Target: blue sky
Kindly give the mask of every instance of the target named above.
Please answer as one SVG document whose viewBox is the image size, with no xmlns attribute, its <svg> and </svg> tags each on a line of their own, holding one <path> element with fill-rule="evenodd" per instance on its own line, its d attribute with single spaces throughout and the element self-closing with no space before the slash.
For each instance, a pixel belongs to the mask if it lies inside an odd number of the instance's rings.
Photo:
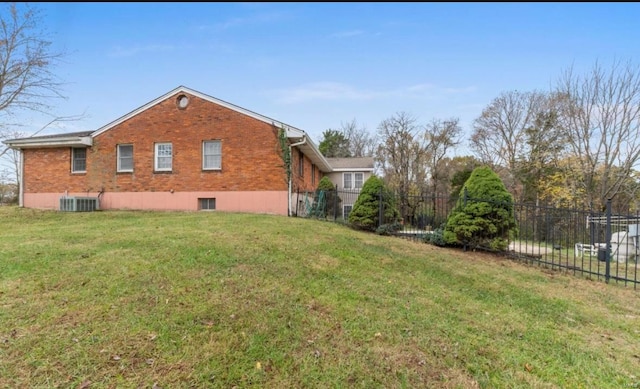
<svg viewBox="0 0 640 389">
<path fill-rule="evenodd" d="M 584 73 L 597 62 L 608 63 L 616 59 L 640 61 L 640 4 L 634 3 L 30 3 L 43 12 L 46 30 L 56 50 L 66 50 L 65 61 L 53 70 L 66 83 L 62 91 L 68 99 L 55 102 L 55 115 L 68 116 L 86 112 L 87 118 L 47 129 L 44 133 L 95 130 L 181 85 L 305 130 L 318 145 L 323 131 L 354 120 L 374 134 L 380 122 L 399 112 L 410 113 L 422 125 L 433 119 L 459 118 L 465 134 L 470 134 L 472 122 L 500 92 L 548 90 L 568 67 Z M 39 129 L 48 119 L 31 115 L 25 119 L 25 131 Z M 467 135 L 457 154 L 466 154 Z"/>
</svg>

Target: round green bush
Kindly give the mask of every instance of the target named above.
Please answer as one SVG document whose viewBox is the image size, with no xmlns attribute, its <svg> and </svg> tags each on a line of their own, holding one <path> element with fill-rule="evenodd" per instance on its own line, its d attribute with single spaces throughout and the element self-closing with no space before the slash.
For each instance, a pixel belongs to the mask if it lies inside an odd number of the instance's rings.
<svg viewBox="0 0 640 389">
<path fill-rule="evenodd" d="M 497 251 L 503 251 L 507 249 L 510 237 L 515 233 L 516 229 L 514 210 L 513 197 L 507 190 L 499 176 L 489 167 L 483 166 L 475 169 L 462 188 L 461 195 L 449 216 L 444 231 L 444 239 L 447 244 L 454 245 L 466 245 L 476 248 L 482 248 Z"/>
<path fill-rule="evenodd" d="M 395 225 L 399 218 L 399 214 L 393 194 L 387 188 L 379 177 L 372 175 L 366 180 L 356 201 L 349 215 L 348 220 L 349 224 L 358 229 L 376 232 L 381 225 Z M 380 197 L 382 194 L 383 220 L 380 220 Z"/>
</svg>

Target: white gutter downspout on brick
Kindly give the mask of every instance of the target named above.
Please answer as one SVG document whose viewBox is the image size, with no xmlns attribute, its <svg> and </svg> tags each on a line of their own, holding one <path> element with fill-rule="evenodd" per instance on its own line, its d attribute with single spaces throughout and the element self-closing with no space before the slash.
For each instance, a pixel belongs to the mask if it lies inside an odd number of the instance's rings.
<svg viewBox="0 0 640 389">
<path fill-rule="evenodd" d="M 303 134 L 302 141 L 292 144 L 289 145 L 290 160 L 290 164 L 289 168 L 290 170 L 288 187 L 288 216 L 292 216 L 292 181 L 293 173 L 291 165 L 292 165 L 293 160 L 292 151 L 293 147 L 299 146 L 305 144 L 307 139 L 305 135 L 304 136 Z"/>
<path fill-rule="evenodd" d="M 18 178 L 17 176 L 19 187 L 19 195 L 18 193 L 19 199 L 18 197 L 19 203 L 19 207 L 24 207 L 24 179 L 23 181 L 24 173 L 24 151 L 21 149 L 19 149 L 19 154 L 20 156 L 19 161 Z"/>
</svg>

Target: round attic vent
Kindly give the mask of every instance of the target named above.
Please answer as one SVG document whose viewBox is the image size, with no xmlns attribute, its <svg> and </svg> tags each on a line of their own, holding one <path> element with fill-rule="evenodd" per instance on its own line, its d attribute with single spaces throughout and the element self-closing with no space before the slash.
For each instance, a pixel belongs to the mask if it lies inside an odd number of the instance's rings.
<svg viewBox="0 0 640 389">
<path fill-rule="evenodd" d="M 189 102 L 189 98 L 185 95 L 179 95 L 177 99 L 177 105 L 179 109 L 183 109 L 186 108 Z"/>
</svg>

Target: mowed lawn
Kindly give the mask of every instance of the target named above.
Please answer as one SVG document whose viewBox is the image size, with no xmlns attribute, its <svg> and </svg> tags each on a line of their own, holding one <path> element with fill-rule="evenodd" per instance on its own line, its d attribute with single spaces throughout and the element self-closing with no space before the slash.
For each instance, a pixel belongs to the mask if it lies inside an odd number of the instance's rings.
<svg viewBox="0 0 640 389">
<path fill-rule="evenodd" d="M 485 254 L 448 249 L 357 231 L 334 223 L 278 216 L 205 212 L 200 213 L 111 211 L 88 213 L 67 213 L 0 206 L 0 388 L 554 388 L 640 388 L 640 290 L 583 279 Z"/>
</svg>

